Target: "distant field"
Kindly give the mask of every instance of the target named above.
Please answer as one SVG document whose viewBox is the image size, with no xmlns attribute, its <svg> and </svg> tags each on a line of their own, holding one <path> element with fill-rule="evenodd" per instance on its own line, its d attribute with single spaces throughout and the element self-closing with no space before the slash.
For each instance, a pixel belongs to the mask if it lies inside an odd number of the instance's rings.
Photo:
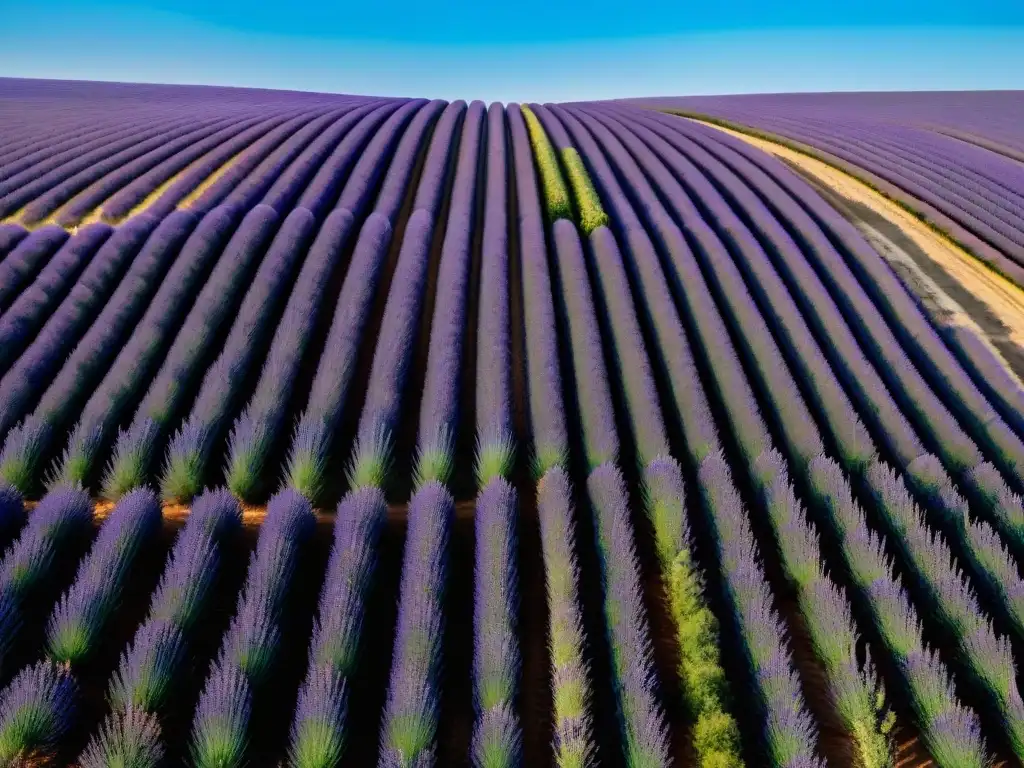
<svg viewBox="0 0 1024 768">
<path fill-rule="evenodd" d="M 1017 665 L 1024 650 L 1024 351 L 1024 93 L 788 95 L 508 106 L 261 90 L 0 80 L 0 547 L 0 766 L 532 766 L 1014 766 L 1024 761 L 1024 711 Z"/>
</svg>

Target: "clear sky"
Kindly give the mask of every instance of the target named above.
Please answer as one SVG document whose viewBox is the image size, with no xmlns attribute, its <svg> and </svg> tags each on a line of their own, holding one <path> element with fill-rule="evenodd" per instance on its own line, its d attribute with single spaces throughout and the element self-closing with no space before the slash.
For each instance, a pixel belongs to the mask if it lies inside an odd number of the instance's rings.
<svg viewBox="0 0 1024 768">
<path fill-rule="evenodd" d="M 497 0 L 143 0 L 136 2 L 65 0 L 0 0 L 0 76 L 241 85 L 351 93 L 517 101 L 561 101 L 636 96 L 822 90 L 1024 88 L 1024 0 Z"/>
</svg>

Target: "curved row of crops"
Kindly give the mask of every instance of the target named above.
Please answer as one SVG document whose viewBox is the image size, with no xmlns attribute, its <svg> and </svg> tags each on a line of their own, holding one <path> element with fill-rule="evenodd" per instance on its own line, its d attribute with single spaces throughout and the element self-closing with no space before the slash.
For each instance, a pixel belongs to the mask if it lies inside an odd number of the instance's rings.
<svg viewBox="0 0 1024 768">
<path fill-rule="evenodd" d="M 712 128 L 619 104 L 497 105 L 226 92 L 222 106 L 166 88 L 194 117 L 148 105 L 141 98 L 120 124 L 88 111 L 37 135 L 7 119 L 0 177 L 11 211 L 0 230 L 0 637 L 0 765 L 30 760 L 87 766 L 369 765 L 890 766 L 913 735 L 938 766 L 959 768 L 1024 757 L 1024 712 L 1016 670 L 1024 649 L 1024 440 L 1024 388 L 986 345 L 941 337 L 875 251 L 800 178 L 774 159 Z"/>
<path fill-rule="evenodd" d="M 741 129 L 796 143 L 801 150 L 820 155 L 827 161 L 867 180 L 940 230 L 944 231 L 1018 285 L 1024 285 L 1024 174 L 1019 163 L 1021 135 L 1017 116 L 1018 100 L 1009 94 L 1002 105 L 974 114 L 962 114 L 951 108 L 943 109 L 943 98 L 936 98 L 929 114 L 891 116 L 885 105 L 865 100 L 862 109 L 856 110 L 857 97 L 837 102 L 821 95 L 810 95 L 796 102 L 790 97 L 721 97 L 656 100 L 660 107 L 709 117 Z"/>
</svg>

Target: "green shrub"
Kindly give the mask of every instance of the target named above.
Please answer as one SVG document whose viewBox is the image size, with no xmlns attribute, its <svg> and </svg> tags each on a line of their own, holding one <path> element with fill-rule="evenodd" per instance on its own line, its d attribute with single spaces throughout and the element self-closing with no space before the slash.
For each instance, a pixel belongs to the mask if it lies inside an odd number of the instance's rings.
<svg viewBox="0 0 1024 768">
<path fill-rule="evenodd" d="M 525 104 L 521 109 L 527 128 L 539 172 L 543 192 L 545 209 L 551 223 L 561 218 L 573 220 L 570 194 L 560 168 L 556 152 L 538 118 Z"/>
<path fill-rule="evenodd" d="M 588 236 L 599 227 L 608 225 L 609 219 L 601 204 L 600 198 L 594 186 L 581 157 L 576 149 L 571 147 L 561 150 L 562 160 L 566 170 L 579 215 L 579 226 Z"/>
<path fill-rule="evenodd" d="M 740 740 L 738 727 L 733 717 L 725 711 L 725 702 L 728 696 L 727 683 L 719 658 L 717 621 L 703 599 L 699 578 L 692 563 L 689 550 L 684 548 L 672 561 L 669 573 L 668 589 L 680 652 L 679 670 L 684 704 L 694 724 L 694 746 L 701 768 L 738 768 L 744 765 L 740 753 Z"/>
</svg>

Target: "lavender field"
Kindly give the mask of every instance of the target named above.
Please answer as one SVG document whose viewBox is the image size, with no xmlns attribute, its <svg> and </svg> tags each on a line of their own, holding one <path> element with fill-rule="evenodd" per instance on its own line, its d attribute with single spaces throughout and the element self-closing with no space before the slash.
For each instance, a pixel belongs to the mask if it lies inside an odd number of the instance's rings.
<svg viewBox="0 0 1024 768">
<path fill-rule="evenodd" d="M 1024 703 L 1018 666 L 1024 645 L 1024 386 L 991 344 L 967 326 L 941 327 L 856 227 L 781 160 L 683 112 L 816 148 L 942 213 L 952 236 L 977 239 L 973 253 L 1012 279 L 1024 270 L 1024 141 L 1021 99 L 977 100 L 766 97 L 508 105 L 239 89 L 0 80 L 0 766 L 150 767 L 517 766 L 970 768 L 1024 763 Z"/>
</svg>

